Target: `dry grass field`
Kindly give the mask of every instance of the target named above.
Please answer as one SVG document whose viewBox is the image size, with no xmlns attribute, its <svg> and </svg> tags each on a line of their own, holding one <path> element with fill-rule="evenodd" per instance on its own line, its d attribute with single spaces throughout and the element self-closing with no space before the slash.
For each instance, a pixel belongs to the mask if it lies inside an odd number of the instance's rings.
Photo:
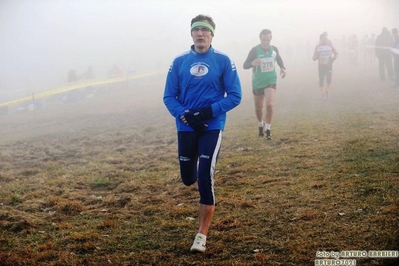
<svg viewBox="0 0 399 266">
<path fill-rule="evenodd" d="M 180 182 L 174 121 L 161 102 L 165 74 L 136 82 L 128 88 L 123 86 L 72 104 L 48 103 L 44 110 L 0 116 L 0 265 L 274 265 L 294 266 L 315 265 L 318 251 L 342 251 L 399 250 L 399 92 L 390 87 L 390 82 L 380 83 L 376 69 L 363 66 L 350 69 L 343 60 L 336 62 L 330 99 L 322 101 L 319 93 L 316 62 L 305 71 L 298 67 L 289 68 L 287 78 L 279 81 L 272 129 L 273 141 L 258 138 L 250 85 L 250 71 L 239 70 L 244 91 L 241 105 L 229 113 L 216 173 L 216 211 L 208 239 L 206 254 L 190 254 L 189 249 L 197 229 L 198 192 L 196 186 L 186 187 Z M 399 259 L 355 258 L 357 265 L 399 265 Z"/>
</svg>

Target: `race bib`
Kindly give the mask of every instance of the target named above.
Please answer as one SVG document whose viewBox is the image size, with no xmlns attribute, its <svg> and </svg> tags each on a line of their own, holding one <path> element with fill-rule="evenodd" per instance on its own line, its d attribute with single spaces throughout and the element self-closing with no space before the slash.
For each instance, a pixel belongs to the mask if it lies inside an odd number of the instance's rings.
<svg viewBox="0 0 399 266">
<path fill-rule="evenodd" d="M 261 72 L 270 72 L 274 70 L 274 58 L 270 57 L 266 57 L 268 58 L 261 58 Z"/>
</svg>

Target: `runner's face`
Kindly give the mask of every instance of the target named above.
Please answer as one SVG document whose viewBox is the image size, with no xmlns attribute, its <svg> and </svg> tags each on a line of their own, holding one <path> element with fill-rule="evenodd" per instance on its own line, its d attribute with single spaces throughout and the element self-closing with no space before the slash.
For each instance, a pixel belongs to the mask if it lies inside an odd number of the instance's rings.
<svg viewBox="0 0 399 266">
<path fill-rule="evenodd" d="M 321 43 L 324 44 L 328 43 L 327 42 L 327 35 L 322 35 L 321 39 Z"/>
<path fill-rule="evenodd" d="M 267 33 L 269 34 L 261 34 L 260 39 L 262 48 L 263 47 L 267 47 L 269 46 L 272 39 L 272 38 L 271 34 Z"/>
<path fill-rule="evenodd" d="M 210 47 L 212 40 L 213 37 L 210 30 L 208 28 L 204 27 L 196 27 L 191 31 L 192 39 L 193 37 L 194 47 L 196 52 L 206 52 Z"/>
</svg>

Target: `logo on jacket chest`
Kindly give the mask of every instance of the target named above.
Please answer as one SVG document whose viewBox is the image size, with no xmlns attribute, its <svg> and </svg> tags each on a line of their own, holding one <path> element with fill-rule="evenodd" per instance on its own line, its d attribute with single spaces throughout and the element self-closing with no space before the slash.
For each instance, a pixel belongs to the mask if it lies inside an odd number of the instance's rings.
<svg viewBox="0 0 399 266">
<path fill-rule="evenodd" d="M 190 70 L 190 74 L 196 77 L 201 77 L 205 75 L 209 72 L 209 66 L 206 64 L 202 62 L 197 62 L 199 63 L 192 64 Z"/>
</svg>

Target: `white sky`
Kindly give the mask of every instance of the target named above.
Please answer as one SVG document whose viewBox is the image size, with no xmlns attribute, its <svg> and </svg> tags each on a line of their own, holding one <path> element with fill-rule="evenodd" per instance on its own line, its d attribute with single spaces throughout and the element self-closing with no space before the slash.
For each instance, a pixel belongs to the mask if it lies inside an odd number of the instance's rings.
<svg viewBox="0 0 399 266">
<path fill-rule="evenodd" d="M 116 63 L 126 70 L 129 66 L 134 66 L 139 72 L 151 69 L 166 69 L 176 55 L 188 49 L 192 42 L 189 25 L 192 18 L 201 13 L 212 16 L 216 24 L 216 31 L 213 46 L 227 53 L 238 63 L 243 61 L 251 47 L 259 43 L 258 34 L 264 27 L 273 30 L 273 41 L 276 46 L 284 46 L 288 43 L 317 42 L 320 32 L 327 31 L 332 40 L 356 34 L 361 38 L 365 34 L 379 34 L 383 26 L 390 28 L 399 27 L 399 20 L 394 16 L 394 12 L 399 13 L 399 1 L 391 0 L 336 0 L 332 1 L 298 0 L 204 0 L 200 1 L 186 0 L 0 0 L 0 91 L 45 86 L 59 85 L 66 82 L 68 70 L 74 69 L 79 73 L 84 72 L 88 66 L 93 66 L 96 77 L 105 77 L 107 70 Z"/>
</svg>

